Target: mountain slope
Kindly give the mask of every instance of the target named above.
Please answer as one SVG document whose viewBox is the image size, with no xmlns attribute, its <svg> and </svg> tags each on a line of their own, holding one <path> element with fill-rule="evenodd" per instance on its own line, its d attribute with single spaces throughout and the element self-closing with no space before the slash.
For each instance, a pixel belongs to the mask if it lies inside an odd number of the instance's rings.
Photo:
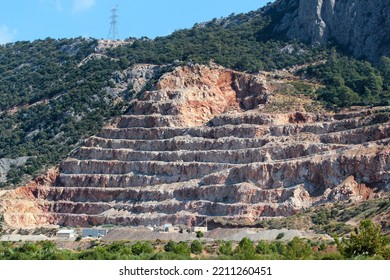
<svg viewBox="0 0 390 280">
<path fill-rule="evenodd" d="M 76 147 L 80 140 L 97 132 L 107 119 L 121 113 L 125 106 L 124 100 L 129 97 L 127 88 L 121 89 L 116 89 L 113 74 L 115 70 L 121 69 L 119 63 L 107 57 L 91 60 L 87 63 L 82 63 L 94 53 L 99 43 L 97 40 L 80 38 L 57 40 L 49 39 L 30 42 L 19 42 L 0 47 L 0 158 L 4 168 L 0 168 L 0 184 L 19 184 L 25 174 L 35 175 L 46 166 L 50 166 L 57 163 Z"/>
<path fill-rule="evenodd" d="M 199 224 L 209 217 L 219 217 L 228 220 L 257 221 L 264 218 L 287 216 L 317 204 L 348 200 L 359 201 L 382 196 L 390 190 L 390 152 L 389 148 L 390 128 L 390 107 L 349 111 L 337 114 L 298 112 L 264 114 L 267 107 L 272 105 L 274 92 L 268 84 L 275 81 L 262 75 L 252 75 L 215 66 L 188 65 L 178 67 L 162 76 L 151 89 L 132 101 L 128 112 L 87 140 L 83 146 L 61 162 L 58 170 L 24 188 L 3 196 L 4 219 L 7 224 L 14 227 L 48 226 L 54 224 L 65 226 L 85 226 L 106 224 L 140 226 L 162 223 L 185 224 Z"/>
</svg>

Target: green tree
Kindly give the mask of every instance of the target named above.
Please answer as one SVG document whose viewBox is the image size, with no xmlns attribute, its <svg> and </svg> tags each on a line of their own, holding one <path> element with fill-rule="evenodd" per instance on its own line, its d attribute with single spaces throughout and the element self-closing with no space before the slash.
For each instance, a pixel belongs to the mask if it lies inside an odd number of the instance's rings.
<svg viewBox="0 0 390 280">
<path fill-rule="evenodd" d="M 142 253 L 145 254 L 149 254 L 153 253 L 154 249 L 151 243 L 149 242 L 144 242 L 142 245 Z"/>
<path fill-rule="evenodd" d="M 143 251 L 143 245 L 142 243 L 138 241 L 139 242 L 134 243 L 131 247 L 131 250 L 134 255 L 140 255 Z"/>
<path fill-rule="evenodd" d="M 380 254 L 386 250 L 386 242 L 384 237 L 381 232 L 381 227 L 370 220 L 362 220 L 359 224 L 351 234 L 350 239 L 345 241 L 344 243 L 338 242 L 338 246 L 341 253 L 347 257 L 353 257 L 361 255 L 368 256 L 373 256 L 377 254 Z"/>
<path fill-rule="evenodd" d="M 256 247 L 256 253 L 261 254 L 267 254 L 271 253 L 271 251 L 269 243 L 263 240 L 259 241 Z"/>
<path fill-rule="evenodd" d="M 177 243 L 174 249 L 174 253 L 178 254 L 179 255 L 189 256 L 190 254 L 190 249 L 187 243 L 183 241 L 181 241 Z"/>
<path fill-rule="evenodd" d="M 253 241 L 248 238 L 244 237 L 239 243 L 239 245 L 236 249 L 234 256 L 242 260 L 252 260 L 256 258 L 256 253 Z"/>
<path fill-rule="evenodd" d="M 232 241 L 224 241 L 220 244 L 219 249 L 220 254 L 221 254 L 229 256 L 233 254 L 233 252 Z"/>
<path fill-rule="evenodd" d="M 203 246 L 202 245 L 198 240 L 194 240 L 191 244 L 191 253 L 192 253 L 197 255 L 202 253 Z"/>
<path fill-rule="evenodd" d="M 175 242 L 171 240 L 170 240 L 165 244 L 164 248 L 165 252 L 174 252 L 176 246 L 176 242 Z"/>
<path fill-rule="evenodd" d="M 302 260 L 307 258 L 311 255 L 312 251 L 311 247 L 308 242 L 298 237 L 295 237 L 287 244 L 286 249 L 284 254 L 287 259 L 292 260 Z"/>
</svg>

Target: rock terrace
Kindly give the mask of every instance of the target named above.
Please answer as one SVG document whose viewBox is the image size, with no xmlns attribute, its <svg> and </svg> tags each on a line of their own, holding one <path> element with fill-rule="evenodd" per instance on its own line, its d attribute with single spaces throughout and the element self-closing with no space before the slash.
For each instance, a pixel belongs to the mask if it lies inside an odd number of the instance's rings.
<svg viewBox="0 0 390 280">
<path fill-rule="evenodd" d="M 88 139 L 83 146 L 60 164 L 59 170 L 26 186 L 4 196 L 4 219 L 8 225 L 23 227 L 57 224 L 65 226 L 81 226 L 111 224 L 118 225 L 143 226 L 167 223 L 195 225 L 203 223 L 207 217 L 221 217 L 227 220 L 243 219 L 249 222 L 268 217 L 288 216 L 315 204 L 348 199 L 361 200 L 390 190 L 390 108 L 376 108 L 333 114 L 316 114 L 301 112 L 281 114 L 265 114 L 261 110 L 269 95 L 265 80 L 258 76 L 241 73 L 221 68 L 195 65 L 180 67 L 162 77 L 152 91 L 145 92 L 142 97 L 132 102 L 128 113 L 117 120 L 115 124 L 105 128 L 97 135 Z"/>
</svg>

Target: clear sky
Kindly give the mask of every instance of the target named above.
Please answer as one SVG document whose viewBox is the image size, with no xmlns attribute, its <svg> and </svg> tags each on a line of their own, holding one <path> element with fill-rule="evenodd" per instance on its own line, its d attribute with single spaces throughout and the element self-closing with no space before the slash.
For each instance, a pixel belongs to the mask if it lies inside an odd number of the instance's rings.
<svg viewBox="0 0 390 280">
<path fill-rule="evenodd" d="M 235 13 L 240 13 L 258 9 L 271 0 L 137 0 L 14 0 L 1 0 L 0 11 L 0 44 L 16 41 L 42 39 L 49 37 L 56 38 L 71 38 L 80 36 L 98 38 L 106 38 L 110 28 L 110 15 L 111 8 L 118 4 L 119 14 L 119 21 L 118 27 L 120 39 L 146 36 L 152 38 L 167 35 L 178 29 L 189 28 L 195 24 Z"/>
</svg>

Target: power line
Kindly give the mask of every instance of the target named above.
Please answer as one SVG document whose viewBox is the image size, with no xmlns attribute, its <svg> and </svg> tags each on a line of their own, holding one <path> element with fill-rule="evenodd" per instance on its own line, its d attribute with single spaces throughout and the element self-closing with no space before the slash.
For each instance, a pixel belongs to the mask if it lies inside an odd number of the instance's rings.
<svg viewBox="0 0 390 280">
<path fill-rule="evenodd" d="M 116 6 L 112 8 L 111 13 L 110 20 L 111 18 L 109 34 L 108 35 L 108 39 L 112 40 L 116 40 L 118 37 L 118 17 L 119 19 L 118 12 L 118 5 L 116 5 Z"/>
</svg>

